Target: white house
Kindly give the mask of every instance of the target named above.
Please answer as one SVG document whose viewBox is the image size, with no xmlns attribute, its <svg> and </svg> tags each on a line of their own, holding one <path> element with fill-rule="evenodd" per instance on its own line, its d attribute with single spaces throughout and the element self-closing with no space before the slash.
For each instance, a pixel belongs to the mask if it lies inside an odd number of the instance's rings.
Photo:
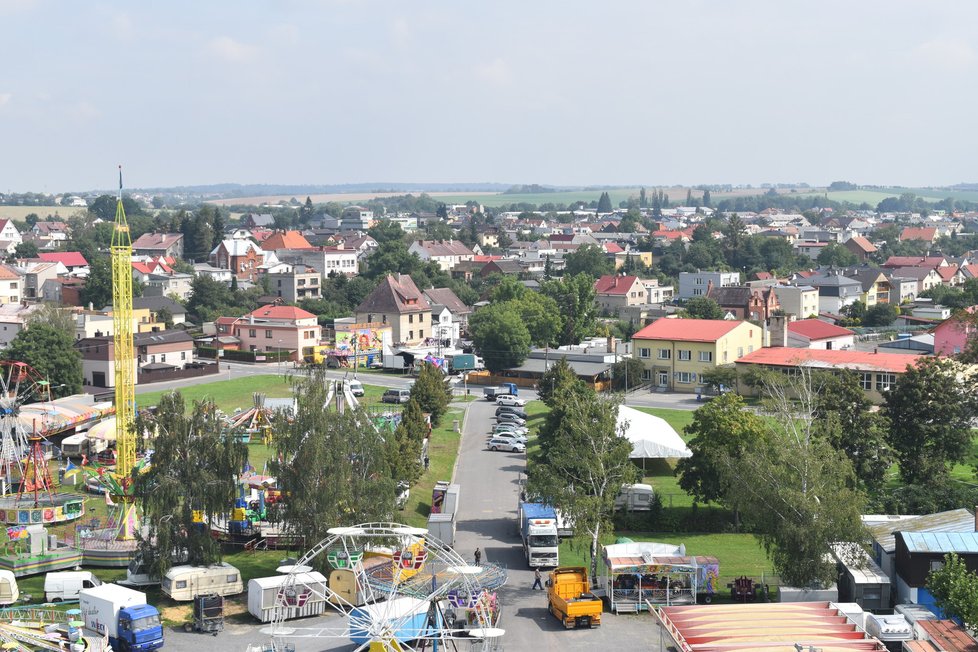
<svg viewBox="0 0 978 652">
<path fill-rule="evenodd" d="M 460 262 L 473 260 L 475 253 L 461 241 L 453 240 L 421 240 L 412 243 L 408 252 L 415 253 L 423 260 L 436 262 L 442 270 L 449 271 Z"/>
<path fill-rule="evenodd" d="M 803 319 L 790 322 L 787 327 L 788 333 L 788 346 L 795 348 L 822 349 L 830 350 L 853 349 L 855 342 L 855 335 L 854 331 L 817 319 Z"/>
</svg>

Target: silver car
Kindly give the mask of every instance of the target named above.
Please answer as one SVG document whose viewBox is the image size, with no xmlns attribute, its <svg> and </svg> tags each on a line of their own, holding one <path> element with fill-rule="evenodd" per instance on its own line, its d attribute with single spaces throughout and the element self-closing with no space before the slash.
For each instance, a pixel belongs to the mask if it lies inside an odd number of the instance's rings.
<svg viewBox="0 0 978 652">
<path fill-rule="evenodd" d="M 527 442 L 527 436 L 510 432 L 497 432 L 490 435 L 489 439 L 504 439 L 510 441 L 515 441 L 525 445 Z"/>
<path fill-rule="evenodd" d="M 500 450 L 510 452 L 523 453 L 526 449 L 523 443 L 509 439 L 493 438 L 487 442 L 487 448 L 492 451 L 496 451 Z"/>
</svg>

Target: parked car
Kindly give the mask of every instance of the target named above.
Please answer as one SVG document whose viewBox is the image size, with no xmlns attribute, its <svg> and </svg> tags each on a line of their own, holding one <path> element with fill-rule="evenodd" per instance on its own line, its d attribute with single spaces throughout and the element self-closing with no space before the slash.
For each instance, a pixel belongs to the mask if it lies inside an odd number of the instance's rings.
<svg viewBox="0 0 978 652">
<path fill-rule="evenodd" d="M 497 405 L 508 406 L 522 407 L 526 405 L 526 401 L 510 394 L 497 396 L 495 401 Z"/>
<path fill-rule="evenodd" d="M 365 393 L 364 387 L 361 381 L 357 380 L 349 380 L 348 384 L 352 394 L 356 397 L 363 397 Z"/>
<path fill-rule="evenodd" d="M 487 448 L 492 451 L 502 450 L 504 451 L 521 453 L 525 451 L 525 444 L 518 442 L 506 439 L 493 438 L 488 441 Z"/>
<path fill-rule="evenodd" d="M 516 434 L 523 435 L 528 435 L 529 429 L 524 426 L 520 426 L 510 423 L 502 423 L 495 425 L 492 431 L 495 432 L 512 432 Z"/>
<path fill-rule="evenodd" d="M 526 422 L 525 419 L 519 417 L 513 414 L 504 413 L 497 416 L 496 419 L 498 423 L 513 423 L 520 426 L 525 426 Z"/>
<path fill-rule="evenodd" d="M 511 432 L 497 432 L 490 435 L 488 439 L 504 439 L 519 442 L 525 444 L 527 443 L 527 436 Z"/>
<path fill-rule="evenodd" d="M 521 409 L 517 407 L 508 406 L 498 407 L 495 413 L 497 417 L 503 414 L 513 414 L 523 419 L 527 419 L 528 417 L 527 413 Z"/>
<path fill-rule="evenodd" d="M 403 389 L 391 389 L 384 392 L 382 398 L 382 403 L 396 403 L 400 404 L 407 403 L 410 399 L 410 391 Z"/>
</svg>

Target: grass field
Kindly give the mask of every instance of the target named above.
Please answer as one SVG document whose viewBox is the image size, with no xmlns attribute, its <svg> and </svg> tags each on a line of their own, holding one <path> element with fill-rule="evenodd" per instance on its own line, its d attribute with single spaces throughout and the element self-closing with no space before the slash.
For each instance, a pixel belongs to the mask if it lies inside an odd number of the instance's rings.
<svg viewBox="0 0 978 652">
<path fill-rule="evenodd" d="M 463 419 L 463 410 L 449 410 L 443 418 L 441 425 L 432 431 L 429 447 L 429 468 L 412 488 L 410 496 L 404 508 L 401 512 L 403 522 L 411 526 L 425 527 L 431 506 L 431 493 L 436 481 L 443 480 L 451 481 L 460 442 L 460 434 L 454 431 L 453 421 Z"/>
<path fill-rule="evenodd" d="M 23 222 L 28 214 L 34 213 L 38 215 L 41 220 L 49 219 L 61 220 L 65 220 L 79 212 L 84 213 L 84 208 L 64 206 L 4 206 L 0 205 L 0 218 L 5 219 L 10 219 L 16 222 Z"/>
</svg>

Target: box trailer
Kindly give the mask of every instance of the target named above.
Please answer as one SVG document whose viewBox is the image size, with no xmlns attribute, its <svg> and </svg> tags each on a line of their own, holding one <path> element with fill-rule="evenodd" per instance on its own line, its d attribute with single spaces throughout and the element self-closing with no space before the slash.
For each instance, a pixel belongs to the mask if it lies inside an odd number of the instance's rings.
<svg viewBox="0 0 978 652">
<path fill-rule="evenodd" d="M 280 604 L 287 605 L 285 619 L 290 619 L 323 614 L 327 604 L 327 578 L 319 572 L 310 571 L 294 575 L 294 583 L 287 591 L 283 590 L 289 575 L 279 575 L 268 577 L 251 579 L 248 584 L 248 611 L 261 622 L 272 622 Z"/>
<path fill-rule="evenodd" d="M 208 594 L 214 594 L 225 596 L 240 594 L 245 590 L 240 573 L 237 568 L 226 563 L 220 563 L 209 566 L 195 566 L 185 565 L 172 567 L 162 580 L 162 592 L 175 601 L 192 601 L 197 595 Z"/>
<path fill-rule="evenodd" d="M 112 649 L 121 652 L 150 652 L 163 646 L 164 640 L 159 611 L 146 603 L 146 597 L 144 593 L 114 584 L 103 584 L 94 588 L 82 589 L 79 593 L 79 606 L 85 629 L 96 634 L 107 636 Z"/>
<path fill-rule="evenodd" d="M 435 513 L 429 515 L 427 525 L 428 535 L 433 538 L 437 539 L 449 547 L 453 547 L 456 530 L 456 521 L 454 513 Z"/>
</svg>

